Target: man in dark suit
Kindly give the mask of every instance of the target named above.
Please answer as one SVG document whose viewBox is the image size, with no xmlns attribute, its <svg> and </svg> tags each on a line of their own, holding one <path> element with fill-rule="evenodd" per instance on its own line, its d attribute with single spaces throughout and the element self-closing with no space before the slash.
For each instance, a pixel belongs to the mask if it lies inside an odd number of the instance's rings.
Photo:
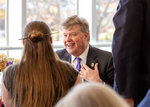
<svg viewBox="0 0 150 107">
<path fill-rule="evenodd" d="M 79 71 L 80 72 L 80 76 L 87 81 L 91 82 L 96 81 L 94 82 L 99 82 L 106 83 L 112 86 L 113 86 L 114 76 L 114 72 L 112 54 L 109 52 L 107 52 L 96 48 L 89 45 L 89 38 L 90 40 L 89 31 L 89 27 L 88 23 L 84 18 L 80 18 L 76 15 L 69 17 L 62 23 L 63 31 L 63 41 L 66 49 L 60 50 L 56 52 L 60 59 L 70 62 L 74 67 L 78 66 L 78 62 L 77 62 L 76 58 L 81 58 L 81 60 L 79 66 L 83 66 L 82 67 Z"/>
<path fill-rule="evenodd" d="M 116 30 L 115 31 L 112 46 L 112 50 L 114 62 L 115 72 L 115 82 L 114 87 L 118 93 L 124 97 L 127 102 L 131 105 L 131 107 L 135 106 L 136 107 L 142 99 L 143 99 L 147 92 L 150 87 L 150 35 L 150 0 L 120 0 L 117 10 L 117 12 L 114 17 L 113 19 Z"/>
</svg>

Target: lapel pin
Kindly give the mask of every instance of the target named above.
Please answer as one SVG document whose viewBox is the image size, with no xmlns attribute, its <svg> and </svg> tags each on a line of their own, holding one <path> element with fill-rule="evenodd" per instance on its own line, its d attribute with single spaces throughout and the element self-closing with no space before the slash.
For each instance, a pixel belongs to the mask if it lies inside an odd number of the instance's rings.
<svg viewBox="0 0 150 107">
<path fill-rule="evenodd" d="M 91 67 L 94 67 L 94 63 L 91 63 Z"/>
</svg>

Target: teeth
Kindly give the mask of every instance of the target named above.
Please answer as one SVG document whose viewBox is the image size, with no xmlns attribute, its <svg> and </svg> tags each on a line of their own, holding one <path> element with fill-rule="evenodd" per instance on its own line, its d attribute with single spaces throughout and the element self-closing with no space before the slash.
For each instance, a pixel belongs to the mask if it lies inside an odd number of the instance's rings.
<svg viewBox="0 0 150 107">
<path fill-rule="evenodd" d="M 69 46 L 75 45 L 73 44 L 66 44 Z"/>
</svg>

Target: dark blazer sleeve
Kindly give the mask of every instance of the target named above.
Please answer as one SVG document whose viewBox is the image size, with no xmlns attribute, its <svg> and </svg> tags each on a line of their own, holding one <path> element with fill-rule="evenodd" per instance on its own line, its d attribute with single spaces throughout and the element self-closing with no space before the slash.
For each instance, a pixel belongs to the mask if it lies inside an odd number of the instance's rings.
<svg viewBox="0 0 150 107">
<path fill-rule="evenodd" d="M 118 89 L 118 93 L 124 97 L 125 98 L 132 98 L 137 96 L 138 86 L 138 78 L 140 67 L 140 54 L 141 46 L 140 48 L 142 37 L 141 38 L 142 34 L 144 36 L 142 33 L 143 27 L 143 14 L 141 0 L 120 0 L 119 3 L 116 14 L 115 15 L 113 19 L 115 28 L 116 29 L 114 35 L 112 46 L 112 50 L 114 62 L 115 72 L 115 81 Z"/>
</svg>

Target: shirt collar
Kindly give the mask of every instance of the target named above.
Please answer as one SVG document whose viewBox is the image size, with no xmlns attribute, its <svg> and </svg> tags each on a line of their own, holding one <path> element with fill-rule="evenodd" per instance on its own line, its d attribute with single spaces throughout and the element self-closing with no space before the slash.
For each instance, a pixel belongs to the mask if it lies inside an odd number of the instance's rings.
<svg viewBox="0 0 150 107">
<path fill-rule="evenodd" d="M 89 49 L 89 44 L 86 49 L 79 57 L 85 62 L 86 62 L 87 56 Z M 76 57 L 72 55 L 71 56 L 71 64 L 75 59 Z"/>
</svg>

